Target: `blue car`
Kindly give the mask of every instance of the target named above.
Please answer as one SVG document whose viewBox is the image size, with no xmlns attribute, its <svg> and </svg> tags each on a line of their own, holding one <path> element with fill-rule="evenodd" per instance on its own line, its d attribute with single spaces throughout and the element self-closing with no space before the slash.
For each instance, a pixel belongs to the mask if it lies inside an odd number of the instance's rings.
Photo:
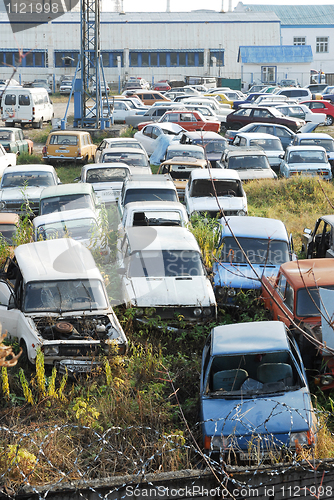
<svg viewBox="0 0 334 500">
<path fill-rule="evenodd" d="M 261 290 L 261 282 L 259 278 L 263 275 L 268 276 L 277 276 L 281 264 L 294 259 L 296 255 L 293 253 L 292 236 L 289 237 L 283 222 L 279 220 L 259 217 L 245 217 L 231 216 L 227 218 L 228 226 L 224 219 L 220 219 L 220 236 L 218 246 L 218 257 L 213 266 L 213 275 L 214 289 L 217 302 L 232 305 L 239 290 Z M 235 240 L 233 233 L 242 247 L 242 251 Z M 251 265 L 247 261 L 243 251 L 246 253 Z"/>
<path fill-rule="evenodd" d="M 208 337 L 203 351 L 200 387 L 200 403 L 202 434 L 205 452 L 222 454 L 225 462 L 256 461 L 272 460 L 276 462 L 285 459 L 302 447 L 310 448 L 315 444 L 316 422 L 302 359 L 296 343 L 284 324 L 278 321 L 263 321 L 219 326 L 212 329 Z"/>
</svg>

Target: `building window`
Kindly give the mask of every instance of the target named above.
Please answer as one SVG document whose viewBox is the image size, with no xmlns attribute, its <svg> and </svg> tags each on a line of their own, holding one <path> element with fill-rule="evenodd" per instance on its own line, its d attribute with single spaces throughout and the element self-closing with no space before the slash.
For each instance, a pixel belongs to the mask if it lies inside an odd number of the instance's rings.
<svg viewBox="0 0 334 500">
<path fill-rule="evenodd" d="M 276 81 L 276 67 L 274 66 L 263 66 L 265 67 L 261 67 L 261 81 L 264 83 L 275 83 Z"/>
<path fill-rule="evenodd" d="M 102 59 L 103 67 L 117 67 L 117 57 L 120 56 L 121 58 L 121 65 L 123 68 L 123 53 L 121 52 L 113 52 L 103 51 L 102 54 Z"/>
<path fill-rule="evenodd" d="M 210 65 L 212 68 L 213 64 L 213 59 L 215 56 L 216 60 L 216 65 L 217 67 L 221 67 L 224 66 L 224 51 L 222 50 L 210 50 Z"/>
<path fill-rule="evenodd" d="M 316 52 L 319 53 L 328 53 L 328 37 L 317 37 L 316 40 Z"/>
<path fill-rule="evenodd" d="M 55 52 L 55 66 L 58 67 L 76 67 L 78 62 L 79 54 L 79 52 Z"/>
<path fill-rule="evenodd" d="M 195 66 L 203 66 L 203 61 L 204 57 L 202 52 L 173 51 L 169 52 L 130 51 L 130 66 L 147 67 L 182 66 L 180 67 Z"/>
<path fill-rule="evenodd" d="M 305 45 L 306 43 L 306 37 L 293 37 L 293 45 Z"/>
<path fill-rule="evenodd" d="M 19 64 L 23 67 L 46 67 L 47 65 L 46 53 L 42 51 L 35 51 L 23 50 L 23 55 L 22 59 L 18 51 L 0 51 L 0 64 L 10 66 L 16 66 Z"/>
</svg>

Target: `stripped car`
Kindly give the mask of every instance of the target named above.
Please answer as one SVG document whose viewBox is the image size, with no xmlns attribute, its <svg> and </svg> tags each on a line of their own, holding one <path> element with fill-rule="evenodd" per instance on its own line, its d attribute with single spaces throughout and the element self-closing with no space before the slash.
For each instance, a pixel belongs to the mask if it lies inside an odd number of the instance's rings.
<svg viewBox="0 0 334 500">
<path fill-rule="evenodd" d="M 114 351 L 114 345 L 120 354 L 125 354 L 127 347 L 127 339 L 109 302 L 103 279 L 89 250 L 80 243 L 70 238 L 64 238 L 21 245 L 16 248 L 14 259 L 8 258 L 1 274 L 0 287 L 0 321 L 4 330 L 8 331 L 8 338 L 12 340 L 16 339 L 23 350 L 23 356 L 30 363 L 35 364 L 37 348 L 42 348 L 45 364 L 50 365 L 65 361 L 69 371 L 89 371 L 93 362 Z"/>
</svg>

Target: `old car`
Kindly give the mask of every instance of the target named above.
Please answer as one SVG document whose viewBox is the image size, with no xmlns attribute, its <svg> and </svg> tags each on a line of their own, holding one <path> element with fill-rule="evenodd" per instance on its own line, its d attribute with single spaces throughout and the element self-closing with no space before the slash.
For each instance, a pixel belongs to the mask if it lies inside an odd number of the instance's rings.
<svg viewBox="0 0 334 500">
<path fill-rule="evenodd" d="M 73 80 L 68 80 L 64 79 L 61 83 L 59 89 L 60 94 L 70 94 L 72 89 L 73 84 Z"/>
<path fill-rule="evenodd" d="M 153 90 L 139 89 L 141 90 L 136 90 L 135 95 L 140 98 L 145 105 L 147 105 L 152 106 L 155 102 L 160 101 L 170 101 L 170 99 L 159 92 L 154 90 Z"/>
<path fill-rule="evenodd" d="M 265 276 L 277 276 L 281 264 L 295 258 L 291 234 L 289 238 L 284 223 L 279 220 L 261 217 L 249 217 L 245 218 L 233 216 L 220 220 L 220 233 L 217 245 L 217 259 L 213 264 L 213 281 L 215 294 L 218 302 L 233 305 L 240 290 L 246 291 L 251 290 L 261 291 L 261 280 Z"/>
<path fill-rule="evenodd" d="M 304 367 L 299 350 L 293 338 L 283 323 L 271 321 L 262 321 L 218 326 L 212 329 L 206 341 L 202 357 L 202 366 L 200 380 L 200 416 L 204 449 L 206 453 L 217 455 L 226 463 L 231 464 L 271 462 L 277 464 L 300 452 L 302 448 L 311 449 L 315 445 L 317 427 Z"/>
<path fill-rule="evenodd" d="M 139 201 L 137 202 L 130 202 L 124 206 L 123 215 L 119 228 L 121 232 L 123 228 L 137 226 L 178 226 L 187 227 L 189 220 L 184 205 L 176 201 Z"/>
<path fill-rule="evenodd" d="M 61 130 L 51 132 L 48 137 L 42 153 L 43 160 L 47 163 L 54 164 L 66 162 L 78 162 L 84 164 L 94 160 L 95 152 L 97 146 L 93 144 L 90 134 L 88 132 L 80 130 L 74 131 L 59 131 Z"/>
<path fill-rule="evenodd" d="M 238 129 L 250 123 L 256 122 L 275 123 L 285 125 L 294 132 L 304 125 L 305 125 L 305 121 L 300 119 L 287 117 L 273 107 L 264 107 L 248 106 L 239 109 L 229 114 L 226 119 L 226 128 Z"/>
<path fill-rule="evenodd" d="M 190 131 L 201 130 L 213 131 L 218 133 L 220 130 L 220 122 L 217 117 L 215 120 L 212 116 L 210 119 L 206 119 L 200 112 L 196 111 L 186 111 L 172 110 L 166 112 L 157 122 L 157 124 L 168 123 L 173 123 L 177 124 L 182 127 L 186 130 Z M 148 124 L 145 122 L 141 122 L 143 123 L 138 124 L 138 131 Z"/>
<path fill-rule="evenodd" d="M 166 82 L 161 81 L 157 82 L 152 86 L 152 89 L 161 92 L 165 92 L 170 90 L 171 88 L 171 86 Z"/>
<path fill-rule="evenodd" d="M 145 151 L 145 150 L 141 143 L 134 138 L 122 137 L 118 137 L 116 138 L 107 138 L 103 139 L 101 143 L 97 147 L 94 159 L 95 163 L 99 163 L 103 150 L 107 148 L 109 149 L 114 148 L 132 148 L 139 149 Z"/>
<path fill-rule="evenodd" d="M 33 141 L 24 137 L 22 129 L 18 128 L 2 127 L 0 129 L 0 143 L 3 147 L 7 153 L 14 153 L 19 154 L 24 153 L 33 154 Z"/>
<path fill-rule="evenodd" d="M 75 179 L 82 183 L 87 183 L 92 185 L 99 201 L 107 207 L 115 203 L 119 196 L 125 179 L 131 175 L 131 167 L 124 163 L 119 162 L 115 163 L 102 164 L 104 163 L 89 164 L 82 167 L 80 178 Z"/>
<path fill-rule="evenodd" d="M 204 148 L 198 145 L 188 144 L 181 144 L 177 141 L 172 141 L 172 143 L 168 146 L 166 151 L 165 160 L 170 160 L 176 157 L 181 157 L 185 159 L 190 158 L 201 160 L 206 160 Z"/>
<path fill-rule="evenodd" d="M 239 176 L 237 172 L 232 170 L 212 169 L 197 169 L 191 172 L 188 183 L 185 188 L 185 203 L 188 215 L 190 215 L 195 212 L 210 217 L 218 217 L 223 209 L 225 215 L 237 215 L 242 216 L 247 215 L 247 198 L 245 193 Z"/>
<path fill-rule="evenodd" d="M 233 146 L 246 147 L 256 147 L 264 150 L 266 154 L 272 169 L 278 172 L 279 170 L 281 161 L 284 155 L 284 152 L 282 144 L 279 138 L 275 136 L 266 133 L 254 132 L 238 132 L 235 137 L 232 143 Z"/>
<path fill-rule="evenodd" d="M 334 259 L 307 259 L 286 263 L 281 266 L 277 277 L 272 279 L 263 277 L 262 296 L 265 306 L 270 312 L 273 319 L 285 323 L 285 325 L 294 330 L 306 368 L 310 370 L 315 369 L 321 376 L 319 380 L 322 389 L 332 389 L 334 385 L 334 358 L 333 353 L 328 352 L 325 345 L 320 346 L 318 342 L 326 341 L 333 346 L 334 334 L 332 329 L 329 339 L 323 338 L 323 333 L 321 325 L 321 315 L 331 325 L 332 319 L 322 308 L 324 301 L 322 297 L 322 289 L 334 290 Z M 307 331 L 305 335 L 295 328 L 296 323 L 302 330 Z"/>
<path fill-rule="evenodd" d="M 148 155 L 152 154 L 156 148 L 161 136 L 166 135 L 171 139 L 176 136 L 181 132 L 186 131 L 183 127 L 175 123 L 159 123 L 149 124 L 144 127 L 139 131 L 134 134 L 134 138 L 140 142 L 144 147 Z"/>
<path fill-rule="evenodd" d="M 63 238 L 26 244 L 16 247 L 14 259 L 8 259 L 1 275 L 0 288 L 0 321 L 10 340 L 16 339 L 23 350 L 23 356 L 30 363 L 35 364 L 37 348 L 41 348 L 44 355 L 44 364 L 51 365 L 66 360 L 68 370 L 76 371 L 76 365 L 79 360 L 79 371 L 90 371 L 93 361 L 100 361 L 102 357 L 114 352 L 113 346 L 117 346 L 120 354 L 125 354 L 127 347 L 127 339 L 110 305 L 102 276 L 96 266 L 90 251 L 80 243 L 70 238 Z"/>
<path fill-rule="evenodd" d="M 157 173 L 160 174 L 169 174 L 173 180 L 174 184 L 175 184 L 180 201 L 184 201 L 185 188 L 190 176 L 191 172 L 197 169 L 203 169 L 207 167 L 207 160 L 203 159 L 201 160 L 193 158 L 185 158 L 181 156 L 176 156 L 171 159 L 162 162 Z"/>
<path fill-rule="evenodd" d="M 309 107 L 302 104 L 293 104 L 283 103 L 279 105 L 275 105 L 276 108 L 286 116 L 299 118 L 308 122 L 315 122 L 319 124 L 325 124 L 326 118 L 326 113 L 314 113 Z"/>
<path fill-rule="evenodd" d="M 9 245 L 13 245 L 13 237 L 15 240 L 15 235 L 17 231 L 20 219 L 18 214 L 14 212 L 13 213 L 5 212 L 0 211 L 0 238 L 3 238 Z"/>
<path fill-rule="evenodd" d="M 124 208 L 128 203 L 142 201 L 165 201 L 174 202 L 179 201 L 176 188 L 171 178 L 168 174 L 163 175 L 133 175 L 129 178 L 125 180 L 122 189 L 121 194 L 118 200 L 118 206 L 121 217 L 122 216 Z"/>
<path fill-rule="evenodd" d="M 333 125 L 334 121 L 334 104 L 326 100 L 311 100 L 309 101 L 302 101 L 301 104 L 305 105 L 314 113 L 325 113 L 326 115 L 325 125 L 329 126 Z"/>
<path fill-rule="evenodd" d="M 231 169 L 237 171 L 242 182 L 255 179 L 277 179 L 277 176 L 273 169 L 272 169 L 265 151 L 258 149 L 255 147 L 237 147 L 235 148 L 231 147 L 222 154 L 221 160 L 216 163 L 216 167 Z"/>
<path fill-rule="evenodd" d="M 180 140 L 180 144 L 188 144 L 201 146 L 204 150 L 205 154 L 205 158 L 209 161 L 212 167 L 215 168 L 216 167 L 216 163 L 221 157 L 222 152 L 226 149 L 227 145 L 227 140 L 220 135 L 214 132 L 206 131 L 197 131 L 195 132 L 186 132 L 181 134 Z"/>
<path fill-rule="evenodd" d="M 120 244 L 119 261 L 120 268 L 119 272 L 122 276 L 122 286 L 124 301 L 128 307 L 134 307 L 136 318 L 143 321 L 156 316 L 167 322 L 168 326 L 178 327 L 182 314 L 182 319 L 188 322 L 199 323 L 214 319 L 216 315 L 216 304 L 211 284 L 204 267 L 199 246 L 194 236 L 188 229 L 181 227 L 131 227 L 127 228 Z"/>
<path fill-rule="evenodd" d="M 325 148 L 318 146 L 289 146 L 286 151 L 283 159 L 280 165 L 280 174 L 287 178 L 296 175 L 318 176 L 325 180 L 331 180 L 332 178 L 331 166 L 328 160 L 328 156 Z"/>
<path fill-rule="evenodd" d="M 97 197 L 91 184 L 84 183 L 80 184 L 69 183 L 67 184 L 56 186 L 52 186 L 43 190 L 40 197 L 39 211 L 39 215 L 44 215 L 56 212 L 86 208 L 93 210 L 98 215 L 100 206 Z"/>
<path fill-rule="evenodd" d="M 148 156 L 146 151 L 136 148 L 117 147 L 111 148 L 105 148 L 102 152 L 100 158 L 100 163 L 112 163 L 119 162 L 127 165 L 134 168 L 139 167 L 140 169 L 138 173 L 142 172 L 145 170 L 147 174 L 152 174 Z"/>
<path fill-rule="evenodd" d="M 324 215 L 317 219 L 313 230 L 306 228 L 304 230 L 304 241 L 302 250 L 305 251 L 306 257 L 307 259 L 316 258 L 334 258 L 334 215 Z"/>
<path fill-rule="evenodd" d="M 293 141 L 292 145 L 298 145 L 303 146 L 308 145 L 320 146 L 324 147 L 327 153 L 328 159 L 331 165 L 332 169 L 332 174 L 334 169 L 334 139 L 329 134 L 323 133 L 297 133 Z"/>
<path fill-rule="evenodd" d="M 137 110 L 135 114 L 129 115 L 126 119 L 126 124 L 134 128 L 138 128 L 138 124 L 145 122 L 156 122 L 164 115 L 166 111 L 173 109 L 182 109 L 184 108 L 182 104 L 166 101 L 161 104 L 160 101 L 146 110 Z"/>
<path fill-rule="evenodd" d="M 57 186 L 60 181 L 54 168 L 50 165 L 30 164 L 28 165 L 21 165 L 13 167 L 9 167 L 5 169 L 1 180 L 0 189 L 0 210 L 4 212 L 15 212 L 21 215 L 30 214 L 38 215 L 39 210 L 40 196 L 45 187 L 50 186 Z"/>
<path fill-rule="evenodd" d="M 1 178 L 4 172 L 7 167 L 12 167 L 16 165 L 17 158 L 15 153 L 9 153 L 5 151 L 4 147 L 0 143 L 0 178 Z"/>
</svg>

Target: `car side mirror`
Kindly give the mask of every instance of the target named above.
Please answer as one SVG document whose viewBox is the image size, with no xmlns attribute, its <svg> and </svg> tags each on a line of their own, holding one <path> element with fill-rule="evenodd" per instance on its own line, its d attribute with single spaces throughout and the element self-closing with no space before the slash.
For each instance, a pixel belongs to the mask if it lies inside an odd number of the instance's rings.
<svg viewBox="0 0 334 500">
<path fill-rule="evenodd" d="M 16 299 L 15 301 L 15 297 L 12 293 L 10 296 L 10 298 L 8 304 L 8 305 L 7 309 L 10 310 L 15 309 L 17 308 Z"/>
<path fill-rule="evenodd" d="M 279 157 L 281 159 L 285 158 L 284 157 L 284 153 L 282 154 L 280 154 Z"/>
<path fill-rule="evenodd" d="M 117 274 L 122 275 L 120 276 L 124 276 L 126 273 L 126 268 L 118 268 L 117 270 Z"/>
<path fill-rule="evenodd" d="M 80 181 L 80 177 L 77 177 L 72 181 L 76 182 Z"/>
</svg>

